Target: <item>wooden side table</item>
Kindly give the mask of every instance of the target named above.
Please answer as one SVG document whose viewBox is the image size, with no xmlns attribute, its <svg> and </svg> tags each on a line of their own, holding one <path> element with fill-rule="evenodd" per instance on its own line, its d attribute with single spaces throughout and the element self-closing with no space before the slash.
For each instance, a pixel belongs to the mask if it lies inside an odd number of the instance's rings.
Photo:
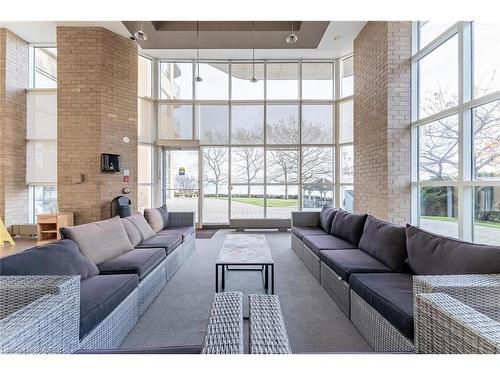
<svg viewBox="0 0 500 375">
<path fill-rule="evenodd" d="M 49 242 L 61 239 L 59 230 L 61 227 L 74 226 L 74 215 L 71 211 L 70 213 L 63 213 L 45 214 L 37 215 L 37 242 Z"/>
</svg>

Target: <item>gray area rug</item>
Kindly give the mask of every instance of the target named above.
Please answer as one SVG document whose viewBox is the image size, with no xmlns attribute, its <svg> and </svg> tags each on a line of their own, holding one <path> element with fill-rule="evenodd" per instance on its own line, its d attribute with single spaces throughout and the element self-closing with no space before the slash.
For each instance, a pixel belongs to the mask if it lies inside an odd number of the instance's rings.
<svg viewBox="0 0 500 375">
<path fill-rule="evenodd" d="M 317 281 L 310 273 L 290 247 L 290 234 L 271 231 L 252 231 L 248 233 L 262 233 L 266 235 L 266 239 L 275 262 L 276 274 L 276 293 L 279 297 L 293 353 L 346 352 L 367 352 L 371 350 L 366 342 Z M 209 240 L 197 240 L 197 249 L 170 280 L 165 288 L 144 314 L 121 346 L 125 348 L 136 348 L 183 345 L 201 345 L 204 337 L 208 314 L 215 289 L 215 263 L 227 233 L 235 233 L 229 230 L 220 230 Z M 246 294 L 263 292 L 260 272 L 250 271 L 230 271 L 227 280 L 227 290 L 239 290 Z"/>
</svg>

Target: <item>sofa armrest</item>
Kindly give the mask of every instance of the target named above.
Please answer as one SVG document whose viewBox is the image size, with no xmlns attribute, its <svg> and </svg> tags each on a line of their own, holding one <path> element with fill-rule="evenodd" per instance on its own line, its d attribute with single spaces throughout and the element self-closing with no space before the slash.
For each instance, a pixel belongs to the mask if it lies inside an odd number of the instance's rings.
<svg viewBox="0 0 500 375">
<path fill-rule="evenodd" d="M 474 275 L 438 275 L 416 276 L 413 279 L 413 288 L 414 298 L 423 293 L 444 293 L 450 296 L 495 320 L 500 321 L 500 274 L 484 274 Z"/>
<path fill-rule="evenodd" d="M 453 354 L 466 353 L 500 353 L 500 322 L 496 321 L 448 295 L 443 293 L 418 294 L 415 301 L 415 321 L 416 325 L 415 336 L 415 349 L 417 353 L 449 353 Z"/>
<path fill-rule="evenodd" d="M 71 353 L 77 350 L 79 345 L 80 297 L 80 276 L 0 276 L 0 353 Z"/>
<path fill-rule="evenodd" d="M 169 220 L 168 224 L 168 228 L 176 227 L 195 226 L 195 212 L 169 212 L 168 214 Z"/>
<path fill-rule="evenodd" d="M 320 212 L 314 211 L 295 211 L 291 213 L 291 227 L 297 226 L 304 227 L 315 227 L 319 226 Z"/>
</svg>

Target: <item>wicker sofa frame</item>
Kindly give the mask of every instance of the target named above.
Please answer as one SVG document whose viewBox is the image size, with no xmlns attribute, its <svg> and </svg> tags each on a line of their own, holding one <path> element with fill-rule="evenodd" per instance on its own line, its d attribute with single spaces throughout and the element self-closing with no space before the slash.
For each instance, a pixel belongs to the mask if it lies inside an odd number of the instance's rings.
<svg viewBox="0 0 500 375">
<path fill-rule="evenodd" d="M 78 350 L 113 349 L 118 348 L 137 322 L 182 264 L 195 250 L 195 233 L 186 236 L 183 242 L 139 283 L 137 288 L 114 309 L 106 318 L 79 341 L 80 289 L 80 276 L 65 277 L 57 276 L 0 276 L 0 353 L 71 353 Z M 170 212 L 170 227 L 194 226 L 194 212 Z"/>
<path fill-rule="evenodd" d="M 386 352 L 449 353 L 500 353 L 500 275 L 455 275 L 413 276 L 414 320 L 414 342 L 408 338 L 377 311 L 352 290 L 347 283 L 329 267 L 318 259 L 312 251 L 296 236 L 291 233 L 291 247 L 311 272 L 318 279 L 325 290 L 339 307 L 344 312 L 375 351 Z M 292 226 L 317 227 L 319 220 L 319 212 L 292 212 Z M 316 269 L 316 258 L 319 262 L 319 278 Z"/>
<path fill-rule="evenodd" d="M 416 353 L 465 353 L 469 354 L 490 353 L 500 353 L 500 274 L 491 274 L 487 275 L 418 276 L 414 278 L 415 348 Z"/>
<path fill-rule="evenodd" d="M 0 281 L 0 353 L 31 354 L 52 353 L 71 353 L 79 349 L 79 344 L 80 280 L 79 276 L 1 276 Z"/>
<path fill-rule="evenodd" d="M 321 269 L 320 276 L 320 282 L 325 290 L 335 302 L 346 316 L 350 318 L 350 289 L 349 285 L 345 281 L 323 262 L 319 262 L 321 263 L 320 268 Z"/>
</svg>

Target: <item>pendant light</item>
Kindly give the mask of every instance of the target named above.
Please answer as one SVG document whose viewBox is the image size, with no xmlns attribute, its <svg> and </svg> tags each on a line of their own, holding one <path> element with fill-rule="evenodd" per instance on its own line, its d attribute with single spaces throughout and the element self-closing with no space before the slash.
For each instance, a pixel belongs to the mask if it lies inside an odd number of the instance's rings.
<svg viewBox="0 0 500 375">
<path fill-rule="evenodd" d="M 255 83 L 258 81 L 255 76 L 255 21 L 252 21 L 252 77 L 250 80 L 250 82 Z"/>
<path fill-rule="evenodd" d="M 195 81 L 198 82 L 202 82 L 203 80 L 200 75 L 200 71 L 199 52 L 199 23 L 200 22 L 196 21 L 196 31 L 197 49 L 197 63 L 196 61 L 197 67 L 197 74 L 195 78 Z"/>
<path fill-rule="evenodd" d="M 293 44 L 297 42 L 298 41 L 298 37 L 294 32 L 294 23 L 295 22 L 291 21 L 291 31 L 290 35 L 286 38 L 286 43 L 291 44 Z"/>
<path fill-rule="evenodd" d="M 143 23 L 144 22 L 140 21 L 140 27 L 133 35 L 135 40 L 140 41 L 146 41 L 148 38 L 144 31 L 143 30 Z"/>
</svg>

